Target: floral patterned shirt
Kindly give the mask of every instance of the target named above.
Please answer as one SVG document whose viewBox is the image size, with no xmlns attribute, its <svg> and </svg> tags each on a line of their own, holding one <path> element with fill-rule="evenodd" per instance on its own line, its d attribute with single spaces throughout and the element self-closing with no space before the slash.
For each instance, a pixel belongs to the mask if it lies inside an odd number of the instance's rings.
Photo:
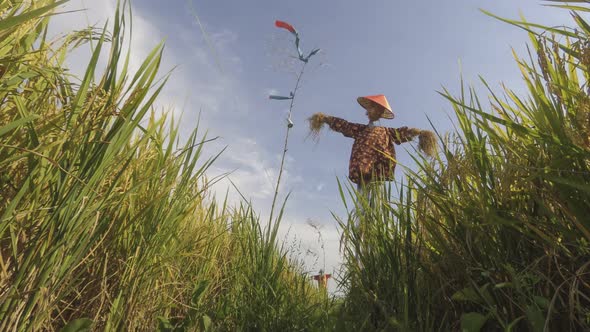
<svg viewBox="0 0 590 332">
<path fill-rule="evenodd" d="M 396 156 L 394 144 L 400 144 L 411 140 L 413 136 L 409 131 L 408 127 L 392 128 L 351 123 L 345 120 L 336 117 L 326 116 L 325 122 L 329 125 L 331 129 L 355 140 L 352 148 L 349 165 L 349 179 L 356 184 L 367 183 L 373 180 L 380 181 L 390 181 L 394 179 L 394 171 L 396 164 Z"/>
</svg>

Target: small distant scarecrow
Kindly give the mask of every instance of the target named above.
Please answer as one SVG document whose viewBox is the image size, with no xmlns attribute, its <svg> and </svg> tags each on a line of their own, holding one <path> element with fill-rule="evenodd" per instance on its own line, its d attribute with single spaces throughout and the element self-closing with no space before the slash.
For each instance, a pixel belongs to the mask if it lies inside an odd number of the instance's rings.
<svg viewBox="0 0 590 332">
<path fill-rule="evenodd" d="M 320 269 L 319 274 L 317 275 L 312 276 L 312 278 L 318 282 L 318 287 L 321 289 L 327 289 L 327 285 L 328 279 L 332 278 L 331 277 L 331 274 L 325 274 L 323 269 Z"/>
<path fill-rule="evenodd" d="M 396 155 L 394 145 L 410 141 L 415 137 L 419 135 L 419 148 L 425 153 L 433 157 L 436 152 L 436 138 L 433 132 L 408 127 L 392 128 L 377 126 L 373 123 L 381 119 L 393 119 L 394 115 L 388 102 L 384 95 L 371 95 L 357 98 L 358 103 L 365 109 L 369 120 L 368 124 L 351 123 L 340 118 L 319 113 L 314 114 L 309 120 L 312 134 L 317 137 L 323 125 L 328 124 L 331 129 L 355 140 L 352 148 L 349 166 L 349 179 L 356 184 L 360 192 L 368 184 L 379 181 L 390 181 L 394 179 L 394 172 L 396 164 Z"/>
</svg>

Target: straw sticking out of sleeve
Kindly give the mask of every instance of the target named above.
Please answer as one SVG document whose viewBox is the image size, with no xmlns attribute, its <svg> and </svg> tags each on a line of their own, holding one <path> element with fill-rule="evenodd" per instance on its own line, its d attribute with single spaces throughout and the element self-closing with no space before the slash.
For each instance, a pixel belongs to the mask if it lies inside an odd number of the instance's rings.
<svg viewBox="0 0 590 332">
<path fill-rule="evenodd" d="M 434 132 L 426 130 L 422 130 L 419 135 L 419 141 L 418 145 L 419 149 L 427 155 L 431 157 L 435 157 L 437 153 L 437 147 L 436 136 Z"/>
<path fill-rule="evenodd" d="M 321 113 L 317 113 L 308 118 L 308 119 L 310 131 L 310 136 L 311 136 L 313 140 L 317 142 L 319 139 L 320 133 L 322 128 L 324 124 L 324 115 Z"/>
</svg>

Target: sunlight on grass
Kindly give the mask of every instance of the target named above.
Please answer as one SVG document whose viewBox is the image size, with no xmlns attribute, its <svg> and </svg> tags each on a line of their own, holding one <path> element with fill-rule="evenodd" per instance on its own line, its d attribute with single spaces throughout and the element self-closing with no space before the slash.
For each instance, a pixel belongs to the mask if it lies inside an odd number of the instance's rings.
<svg viewBox="0 0 590 332">
<path fill-rule="evenodd" d="M 490 91 L 485 101 L 464 83 L 456 97 L 445 90 L 440 94 L 454 109 L 458 130 L 453 133 L 436 133 L 441 150 L 431 156 L 414 154 L 417 170 L 407 170 L 403 183 L 373 184 L 369 192 L 360 193 L 340 182 L 340 194 L 349 214 L 338 220 L 343 234 L 344 271 L 336 277 L 343 295 L 335 298 L 318 289 L 290 255 L 277 234 L 285 206 L 277 210 L 278 217 L 264 228 L 248 202 L 232 207 L 212 196 L 206 173 L 218 155 L 203 161 L 202 154 L 209 140 L 200 134 L 198 125 L 185 141 L 179 142 L 178 120 L 152 107 L 168 77 L 158 75 L 163 46 L 156 45 L 136 72 L 128 72 L 129 54 L 122 51 L 129 18 L 127 2 L 120 4 L 110 26 L 74 31 L 59 40 L 45 40 L 51 12 L 65 1 L 42 1 L 0 3 L 0 256 L 0 330 L 80 330 L 246 331 L 455 331 L 577 331 L 590 329 L 590 184 L 590 26 L 580 13 L 590 11 L 587 6 L 556 5 L 572 12 L 577 28 L 551 27 L 505 20 L 530 34 L 530 50 L 525 60 L 514 54 L 529 94 L 519 97 L 507 87 L 501 92 Z M 63 63 L 74 48 L 85 47 L 92 41 L 94 47 L 83 77 L 73 78 Z M 109 54 L 106 68 L 97 68 L 100 54 Z"/>
</svg>

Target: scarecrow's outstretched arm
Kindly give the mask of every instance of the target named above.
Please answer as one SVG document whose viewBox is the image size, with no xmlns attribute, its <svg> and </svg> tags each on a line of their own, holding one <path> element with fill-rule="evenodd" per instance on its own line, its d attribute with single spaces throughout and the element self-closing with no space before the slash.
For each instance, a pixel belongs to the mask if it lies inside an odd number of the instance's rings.
<svg viewBox="0 0 590 332">
<path fill-rule="evenodd" d="M 419 130 L 417 130 L 413 128 L 409 128 L 404 126 L 405 127 L 395 128 L 387 128 L 390 136 L 394 143 L 399 144 L 413 140 L 412 139 L 412 138 L 419 135 Z"/>
<path fill-rule="evenodd" d="M 366 125 L 354 123 L 349 122 L 340 118 L 326 115 L 325 114 L 323 122 L 327 123 L 332 130 L 342 133 L 346 137 L 357 138 L 360 132 L 361 132 L 365 129 Z"/>
</svg>

